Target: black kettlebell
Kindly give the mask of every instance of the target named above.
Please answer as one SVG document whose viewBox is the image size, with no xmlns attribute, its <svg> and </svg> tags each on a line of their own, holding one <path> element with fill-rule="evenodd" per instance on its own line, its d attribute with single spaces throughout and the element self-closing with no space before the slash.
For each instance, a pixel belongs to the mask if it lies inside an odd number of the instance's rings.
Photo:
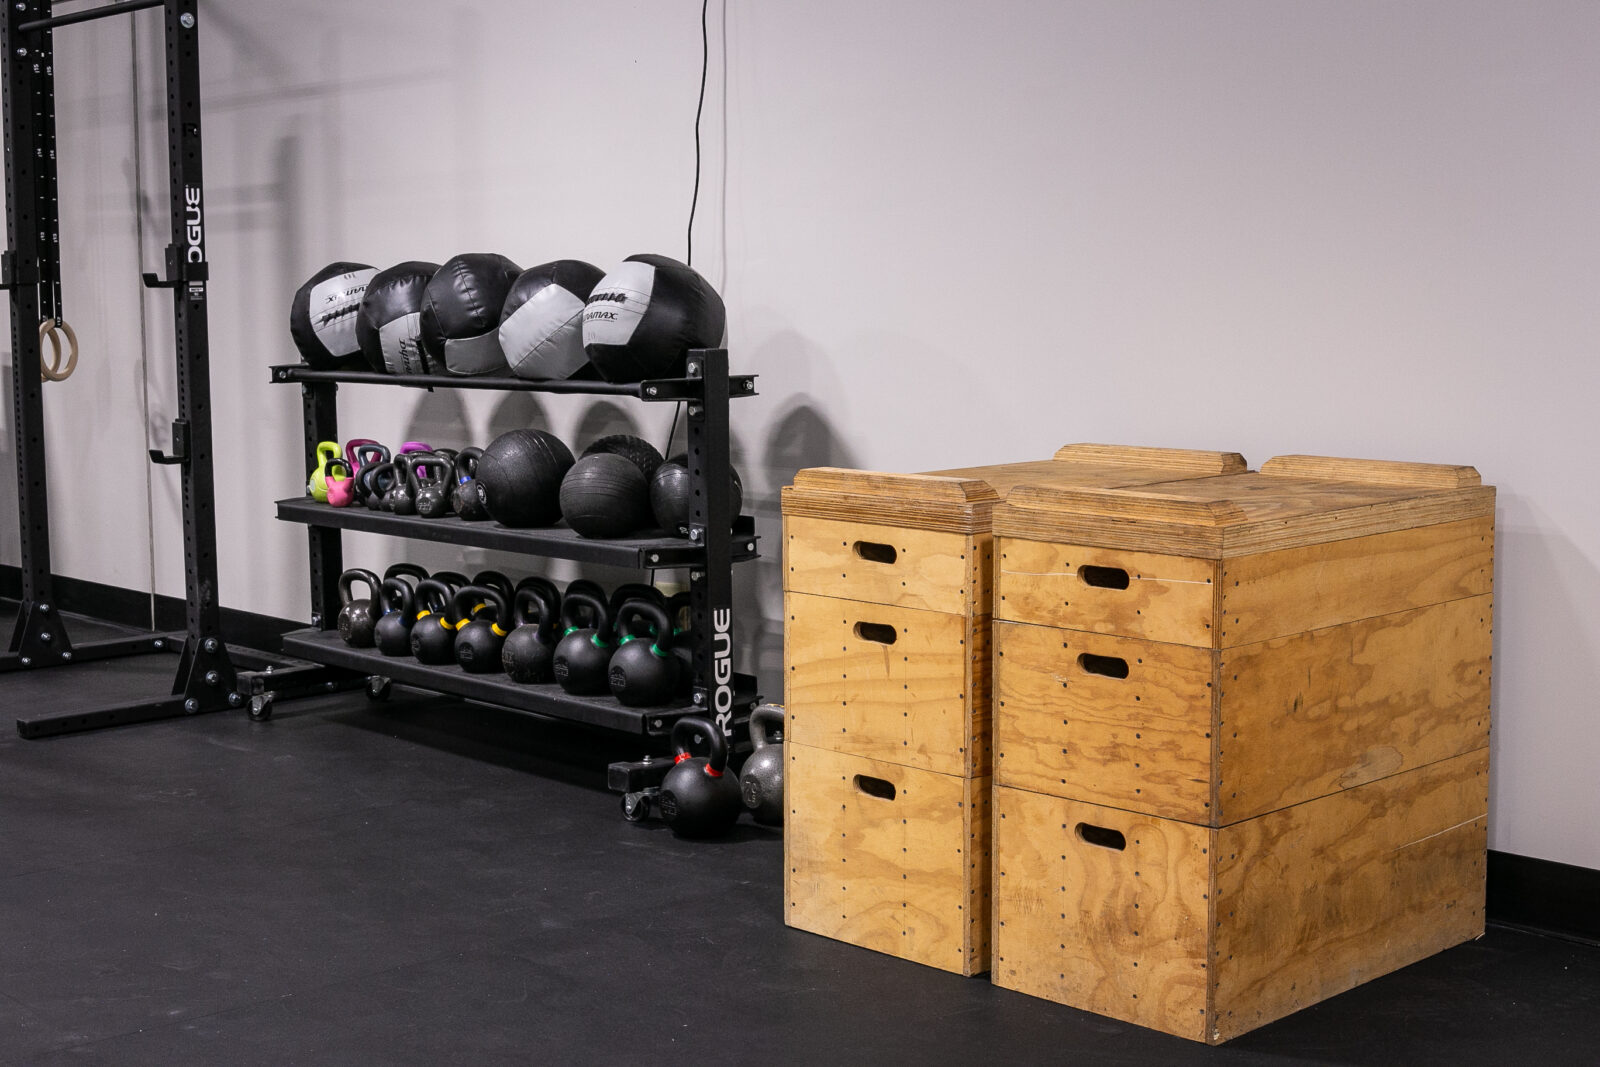
<svg viewBox="0 0 1600 1067">
<path fill-rule="evenodd" d="M 608 668 L 613 649 L 611 622 L 605 600 L 585 590 L 574 592 L 569 588 L 562 605 L 562 619 L 567 628 L 553 655 L 552 673 L 563 690 L 574 695 L 604 695 L 609 693 Z M 591 623 L 588 627 L 581 624 L 586 612 Z"/>
<path fill-rule="evenodd" d="M 618 647 L 609 660 L 608 679 L 611 692 L 623 705 L 633 707 L 659 706 L 671 702 L 679 692 L 680 666 L 671 651 L 671 623 L 664 608 L 645 599 L 630 599 L 622 605 L 616 616 L 616 629 L 620 635 Z M 655 636 L 630 634 L 629 625 L 637 619 L 649 624 Z"/>
<path fill-rule="evenodd" d="M 428 579 L 430 576 L 427 570 L 418 564 L 409 562 L 397 562 L 389 566 L 383 573 L 383 579 L 398 578 L 408 579 L 413 588 L 417 582 Z"/>
<path fill-rule="evenodd" d="M 420 517 L 432 519 L 447 517 L 451 512 L 449 485 L 452 466 L 444 457 L 436 453 L 414 453 L 405 456 L 407 477 L 416 513 Z"/>
<path fill-rule="evenodd" d="M 415 507 L 410 480 L 410 466 L 412 454 L 408 453 L 397 457 L 390 465 L 394 475 L 393 482 L 385 493 L 380 504 L 381 510 L 404 516 L 415 515 Z"/>
<path fill-rule="evenodd" d="M 373 647 L 374 642 L 374 628 L 383 611 L 379 600 L 380 580 L 371 570 L 351 569 L 342 573 L 337 586 L 342 606 L 337 618 L 337 626 L 340 637 L 348 646 L 359 648 Z M 354 599 L 352 585 L 358 581 L 365 585 L 369 594 L 367 598 Z"/>
<path fill-rule="evenodd" d="M 560 616 L 560 598 L 553 583 L 538 577 L 531 577 L 518 584 L 513 605 L 513 619 L 516 625 L 502 645 L 502 667 L 510 679 L 521 684 L 541 684 L 553 681 L 552 664 L 554 652 L 559 639 L 556 625 Z"/>
<path fill-rule="evenodd" d="M 509 606 L 515 595 L 515 588 L 509 578 L 504 573 L 494 570 L 484 570 L 477 573 L 472 579 L 471 584 L 490 588 L 499 593 Z"/>
<path fill-rule="evenodd" d="M 749 732 L 753 750 L 740 772 L 740 788 L 744 805 L 752 814 L 757 823 L 771 826 L 782 825 L 783 818 L 784 751 L 782 741 L 784 714 L 782 707 L 764 703 L 753 710 L 749 720 Z"/>
<path fill-rule="evenodd" d="M 367 505 L 371 494 L 369 479 L 372 468 L 390 461 L 391 457 L 388 448 L 374 441 L 357 445 L 350 451 L 349 459 L 354 469 L 353 477 L 354 481 L 352 506 Z"/>
<path fill-rule="evenodd" d="M 667 601 L 661 591 L 649 584 L 637 582 L 627 582 L 616 587 L 608 599 L 608 607 L 619 642 L 628 635 L 649 636 L 659 636 L 658 631 L 653 628 L 649 620 L 634 616 L 629 619 L 629 628 L 622 624 L 618 613 L 628 600 L 641 599 L 665 609 Z"/>
<path fill-rule="evenodd" d="M 484 504 L 481 486 L 476 480 L 477 464 L 484 451 L 477 447 L 469 447 L 461 450 L 456 457 L 454 467 L 456 485 L 452 492 L 452 506 L 459 517 L 467 521 L 483 521 L 491 518 Z"/>
<path fill-rule="evenodd" d="M 382 582 L 380 596 L 385 611 L 374 627 L 374 643 L 381 653 L 387 656 L 405 656 L 410 654 L 410 638 L 415 619 L 415 601 L 412 586 L 401 577 L 388 577 Z"/>
<path fill-rule="evenodd" d="M 398 463 L 392 460 L 378 463 L 363 468 L 357 482 L 365 485 L 367 507 L 372 510 L 387 510 L 384 505 L 388 495 L 401 480 L 401 471 Z"/>
<path fill-rule="evenodd" d="M 411 632 L 410 645 L 412 654 L 419 662 L 432 665 L 441 665 L 454 663 L 454 644 L 457 631 L 455 621 L 451 616 L 450 607 L 453 596 L 452 589 L 436 576 L 418 584 L 415 593 L 416 618 Z"/>
<path fill-rule="evenodd" d="M 732 828 L 743 809 L 739 786 L 733 775 L 727 773 L 728 747 L 723 734 L 709 720 L 696 716 L 686 716 L 675 722 L 670 737 L 675 751 L 675 764 L 663 779 L 657 803 L 663 818 L 678 837 L 703 838 L 721 835 Z M 710 748 L 709 757 L 693 757 L 689 746 L 697 736 L 707 738 Z"/>
<path fill-rule="evenodd" d="M 486 674 L 502 671 L 502 645 L 509 632 L 510 621 L 507 600 L 497 591 L 486 586 L 468 585 L 457 591 L 452 602 L 452 613 L 460 620 L 454 644 L 454 656 L 457 663 L 468 673 Z M 492 614 L 492 619 L 484 617 Z"/>
</svg>

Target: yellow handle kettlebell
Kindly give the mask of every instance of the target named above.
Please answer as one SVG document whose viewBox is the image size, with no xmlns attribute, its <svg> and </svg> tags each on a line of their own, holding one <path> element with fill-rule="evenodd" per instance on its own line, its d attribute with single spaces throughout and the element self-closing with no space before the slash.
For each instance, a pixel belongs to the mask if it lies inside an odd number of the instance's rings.
<svg viewBox="0 0 1600 1067">
<path fill-rule="evenodd" d="M 324 441 L 319 443 L 316 448 L 317 465 L 310 475 L 308 482 L 308 494 L 318 502 L 326 503 L 328 499 L 327 484 L 327 467 L 330 460 L 341 458 L 341 449 L 337 442 Z"/>
</svg>

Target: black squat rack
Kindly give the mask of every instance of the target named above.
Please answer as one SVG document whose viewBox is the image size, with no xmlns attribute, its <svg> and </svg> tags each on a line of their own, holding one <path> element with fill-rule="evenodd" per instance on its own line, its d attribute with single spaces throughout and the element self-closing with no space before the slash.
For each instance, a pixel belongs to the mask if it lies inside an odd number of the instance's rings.
<svg viewBox="0 0 1600 1067">
<path fill-rule="evenodd" d="M 277 518 L 308 526 L 311 591 L 311 626 L 284 636 L 285 654 L 347 670 L 366 679 L 369 697 L 383 699 L 392 681 L 505 708 L 635 734 L 659 749 L 679 717 L 695 713 L 709 715 L 731 739 L 746 728 L 749 713 L 760 700 L 755 677 L 733 672 L 732 564 L 759 558 L 753 519 L 733 515 L 730 489 L 729 400 L 756 395 L 754 375 L 729 376 L 725 349 L 689 351 L 685 377 L 624 384 L 582 381 L 531 381 L 509 376 L 395 375 L 361 371 L 315 370 L 300 364 L 271 367 L 273 383 L 299 383 L 303 394 L 305 469 L 315 468 L 317 442 L 339 440 L 335 397 L 339 384 L 628 396 L 647 402 L 685 402 L 693 506 L 689 539 L 662 537 L 586 540 L 564 526 L 513 530 L 492 521 L 468 522 L 456 517 L 429 519 L 352 507 L 336 508 L 302 496 L 276 501 Z M 521 685 L 499 674 L 469 674 L 456 665 L 435 666 L 346 645 L 337 635 L 338 582 L 343 566 L 341 531 L 346 529 L 634 569 L 686 569 L 692 601 L 696 680 L 690 705 L 632 709 L 609 697 L 569 696 L 556 685 Z M 632 789 L 672 762 L 658 760 L 624 776 Z M 273 693 L 259 690 L 251 694 L 252 717 L 270 716 Z"/>
<path fill-rule="evenodd" d="M 0 260 L 0 286 L 9 292 L 13 362 L 14 439 L 18 478 L 22 598 L 9 650 L 0 656 L 0 672 L 45 668 L 151 652 L 181 653 L 171 695 L 83 712 L 37 712 L 17 720 L 18 733 L 30 738 L 240 707 L 244 700 L 240 667 L 267 667 L 272 661 L 248 652 L 230 653 L 221 636 L 217 569 L 207 310 L 208 263 L 205 254 L 197 0 L 125 0 L 60 15 L 53 14 L 53 0 L 6 0 L 0 27 L 0 69 L 3 73 L 8 246 Z M 150 450 L 151 462 L 180 466 L 186 585 L 186 631 L 182 634 L 148 633 L 74 645 L 57 605 L 51 567 L 40 353 L 44 320 L 63 322 L 55 124 L 53 35 L 56 28 L 155 7 L 164 8 L 171 242 L 166 248 L 164 276 L 142 275 L 146 287 L 172 289 L 179 416 L 173 421 L 171 454 Z M 321 668 L 291 667 L 268 680 L 285 692 L 326 687 Z"/>
</svg>

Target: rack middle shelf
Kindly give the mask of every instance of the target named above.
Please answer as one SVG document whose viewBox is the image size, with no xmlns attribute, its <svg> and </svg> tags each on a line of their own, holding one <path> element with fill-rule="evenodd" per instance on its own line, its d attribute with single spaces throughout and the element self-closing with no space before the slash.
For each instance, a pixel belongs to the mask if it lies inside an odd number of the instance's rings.
<svg viewBox="0 0 1600 1067">
<path fill-rule="evenodd" d="M 453 516 L 433 520 L 359 508 L 337 508 L 302 497 L 276 501 L 278 519 L 319 527 L 351 530 L 628 568 L 649 569 L 703 565 L 706 551 L 692 542 L 676 537 L 645 537 L 598 540 L 583 538 L 565 526 L 524 529 L 509 528 L 492 521 L 468 522 Z M 732 562 L 742 562 L 759 558 L 753 518 L 741 515 L 733 525 Z"/>
</svg>

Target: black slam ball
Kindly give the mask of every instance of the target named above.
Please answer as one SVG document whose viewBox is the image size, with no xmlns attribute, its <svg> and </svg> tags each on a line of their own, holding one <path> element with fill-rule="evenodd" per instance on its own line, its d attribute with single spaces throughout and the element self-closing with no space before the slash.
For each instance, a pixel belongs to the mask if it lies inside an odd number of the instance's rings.
<svg viewBox="0 0 1600 1067">
<path fill-rule="evenodd" d="M 663 463 L 657 470 L 650 483 L 649 498 L 656 524 L 669 535 L 687 537 L 692 509 L 692 491 L 689 471 L 682 463 L 675 459 Z M 730 515 L 737 518 L 742 508 L 742 482 L 737 471 L 730 468 Z"/>
<path fill-rule="evenodd" d="M 356 322 L 356 335 L 362 354 L 374 372 L 396 374 L 422 374 L 442 372 L 443 367 L 427 357 L 420 347 L 421 308 L 425 289 L 439 268 L 438 264 L 420 261 L 407 261 L 378 272 L 371 278 L 361 302 Z"/>
<path fill-rule="evenodd" d="M 335 262 L 318 271 L 295 292 L 291 305 L 290 324 L 291 336 L 304 361 L 314 369 L 357 369 L 361 366 L 360 349 L 356 334 L 356 323 L 363 295 L 376 270 L 369 265 L 350 262 Z"/>
<path fill-rule="evenodd" d="M 540 430 L 518 429 L 499 435 L 483 452 L 478 461 L 475 478 L 481 489 L 484 505 L 493 519 L 508 527 L 553 526 L 562 517 L 559 499 L 562 480 L 575 462 L 570 449 L 552 434 Z"/>
<path fill-rule="evenodd" d="M 506 370 L 507 363 L 499 341 L 498 330 L 505 299 L 522 268 L 501 254 L 467 253 L 450 258 L 436 273 L 424 292 L 421 320 L 421 336 L 424 347 L 431 358 L 442 360 L 448 373 L 465 376 L 491 374 Z"/>
<path fill-rule="evenodd" d="M 726 317 L 723 300 L 702 276 L 688 266 L 667 256 L 645 254 L 632 256 L 604 277 L 591 293 L 583 317 L 583 340 L 586 352 L 602 377 L 611 382 L 636 382 L 648 378 L 683 375 L 688 349 L 717 347 L 722 341 Z"/>
<path fill-rule="evenodd" d="M 594 376 L 582 340 L 582 318 L 587 299 L 605 273 L 593 264 L 575 260 L 560 260 L 527 269 L 519 276 L 508 293 L 501 314 L 498 337 L 510 369 L 517 376 L 529 379 L 564 379 Z"/>
<path fill-rule="evenodd" d="M 651 525 L 648 483 L 637 466 L 624 456 L 608 453 L 597 453 L 578 460 L 567 473 L 560 486 L 560 508 L 569 526 L 581 536 L 589 538 L 617 538 Z"/>
<path fill-rule="evenodd" d="M 583 456 L 601 453 L 619 454 L 636 464 L 647 481 L 652 478 L 663 461 L 660 452 L 646 440 L 635 435 L 623 434 L 614 434 L 597 439 L 584 450 Z"/>
</svg>

